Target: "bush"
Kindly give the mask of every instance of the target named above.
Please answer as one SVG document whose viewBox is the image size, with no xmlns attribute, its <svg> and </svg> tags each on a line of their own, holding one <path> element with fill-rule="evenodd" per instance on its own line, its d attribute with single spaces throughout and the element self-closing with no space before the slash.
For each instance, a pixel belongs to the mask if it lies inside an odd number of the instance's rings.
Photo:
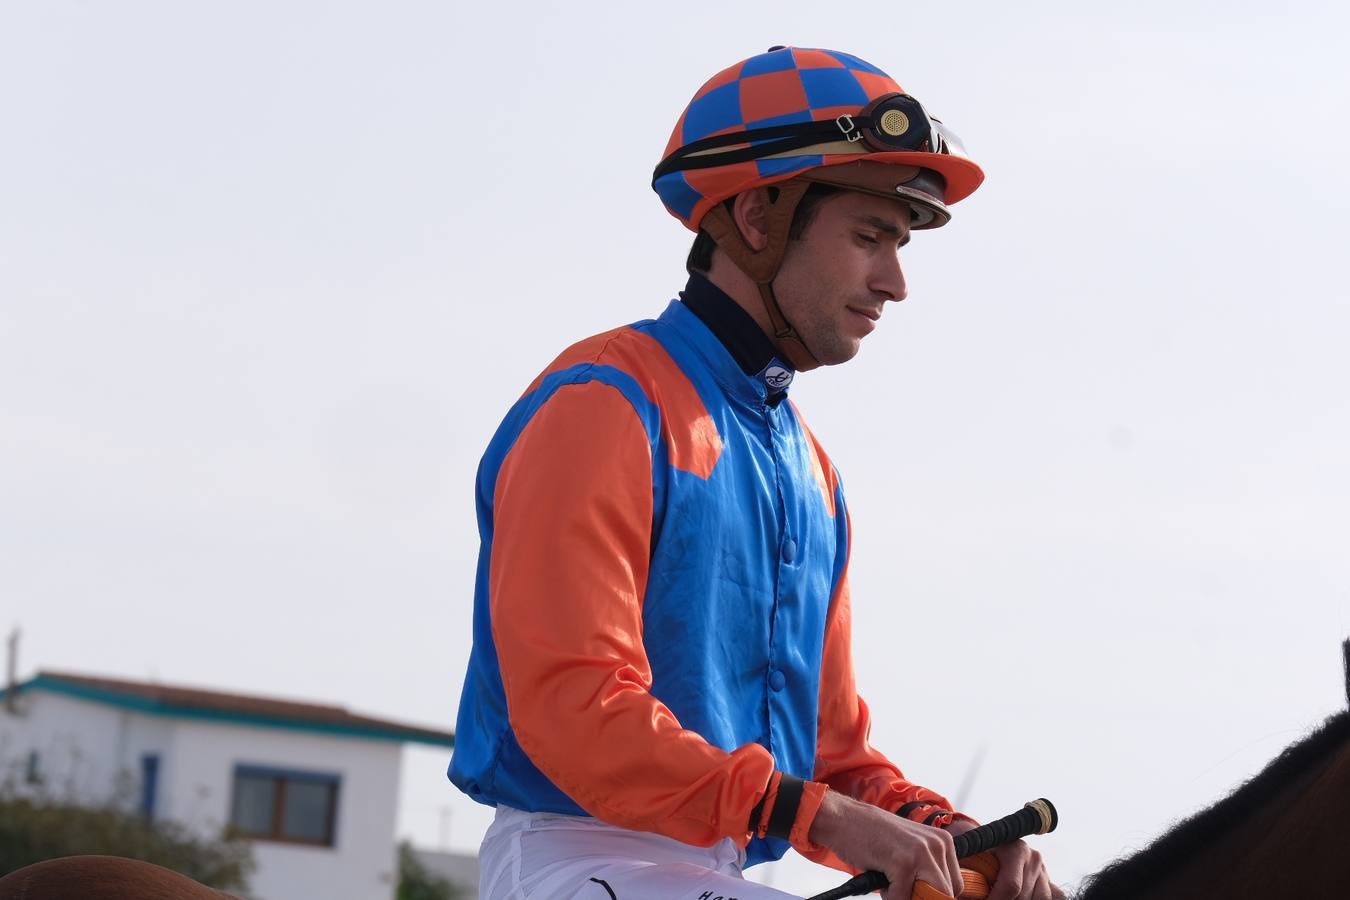
<svg viewBox="0 0 1350 900">
<path fill-rule="evenodd" d="M 101 854 L 131 858 L 163 866 L 209 886 L 225 891 L 245 890 L 254 865 L 249 844 L 227 835 L 215 840 L 203 839 L 172 822 L 151 822 L 114 807 L 87 807 L 6 793 L 0 796 L 0 876 L 37 862 L 77 854 Z"/>
<path fill-rule="evenodd" d="M 409 843 L 405 841 L 399 844 L 399 881 L 395 900 L 459 900 L 468 895 L 462 888 L 445 879 L 431 873 L 418 861 Z"/>
</svg>

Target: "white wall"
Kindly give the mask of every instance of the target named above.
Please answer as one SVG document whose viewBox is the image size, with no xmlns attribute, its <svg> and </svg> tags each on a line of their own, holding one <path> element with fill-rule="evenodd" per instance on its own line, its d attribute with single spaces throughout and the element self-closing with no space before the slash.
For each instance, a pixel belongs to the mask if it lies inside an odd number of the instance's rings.
<svg viewBox="0 0 1350 900">
<path fill-rule="evenodd" d="M 120 710 L 106 705 L 35 690 L 20 698 L 20 716 L 0 711 L 0 755 L 6 765 L 6 773 L 14 772 L 21 781 L 29 751 L 37 750 L 44 794 L 52 799 L 69 800 L 94 805 L 117 799 L 134 808 L 139 803 L 141 755 L 154 752 L 162 758 L 158 809 L 165 809 L 164 772 L 172 763 L 173 726 L 170 720 Z"/>
<path fill-rule="evenodd" d="M 161 757 L 155 816 L 178 821 L 205 835 L 217 835 L 229 817 L 234 766 L 242 764 L 333 774 L 340 778 L 334 847 L 313 847 L 263 841 L 253 842 L 256 869 L 249 894 L 258 900 L 390 900 L 396 883 L 395 832 L 402 748 L 398 742 L 324 735 L 305 731 L 197 721 L 148 715 L 41 691 L 30 691 L 21 699 L 23 716 L 12 716 L 0 710 L 0 779 L 11 773 L 22 782 L 28 751 L 38 749 L 50 796 L 96 805 L 112 800 L 120 771 L 129 772 L 127 806 L 139 803 L 141 754 L 156 753 Z"/>
<path fill-rule="evenodd" d="M 335 774 L 341 777 L 334 848 L 326 848 L 257 841 L 253 845 L 258 868 L 251 882 L 251 895 L 262 900 L 389 900 L 396 884 L 395 823 L 400 771 L 400 745 L 396 742 L 329 736 L 301 731 L 186 721 L 178 722 L 172 780 L 166 785 L 174 799 L 170 815 L 197 828 L 218 828 L 228 818 L 234 768 L 238 763 Z"/>
</svg>

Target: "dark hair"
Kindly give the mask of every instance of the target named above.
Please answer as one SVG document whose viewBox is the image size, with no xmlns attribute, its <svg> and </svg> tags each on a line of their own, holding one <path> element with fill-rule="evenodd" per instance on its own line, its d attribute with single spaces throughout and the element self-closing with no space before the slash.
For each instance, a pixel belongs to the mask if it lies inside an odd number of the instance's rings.
<svg viewBox="0 0 1350 900">
<path fill-rule="evenodd" d="M 799 239 L 816 215 L 820 201 L 842 189 L 830 185 L 811 183 L 795 209 L 789 228 L 788 237 L 793 240 Z M 715 242 L 707 232 L 700 229 L 689 252 L 686 263 L 687 270 L 691 273 L 706 274 L 711 267 L 713 251 L 716 246 Z M 735 197 L 723 201 L 730 212 Z"/>
</svg>

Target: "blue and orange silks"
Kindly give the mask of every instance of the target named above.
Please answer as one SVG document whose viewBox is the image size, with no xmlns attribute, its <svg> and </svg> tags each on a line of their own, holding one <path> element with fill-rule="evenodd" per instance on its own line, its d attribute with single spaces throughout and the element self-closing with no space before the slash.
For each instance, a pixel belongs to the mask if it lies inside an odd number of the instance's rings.
<svg viewBox="0 0 1350 900">
<path fill-rule="evenodd" d="M 657 318 L 592 337 L 566 350 L 527 390 L 504 419 L 480 463 L 476 493 L 481 540 L 471 655 L 459 711 L 450 779 L 474 800 L 526 810 L 581 815 L 705 847 L 727 836 L 747 845 L 748 864 L 779 858 L 789 841 L 753 835 L 750 814 L 785 772 L 890 810 L 918 800 L 951 809 L 944 797 L 911 783 L 868 743 L 869 714 L 855 687 L 850 651 L 849 526 L 838 475 L 791 403 L 768 404 L 765 383 L 744 373 L 712 332 L 678 300 Z M 793 845 L 822 863 L 843 865 L 805 840 L 820 792 L 792 828 Z"/>
</svg>

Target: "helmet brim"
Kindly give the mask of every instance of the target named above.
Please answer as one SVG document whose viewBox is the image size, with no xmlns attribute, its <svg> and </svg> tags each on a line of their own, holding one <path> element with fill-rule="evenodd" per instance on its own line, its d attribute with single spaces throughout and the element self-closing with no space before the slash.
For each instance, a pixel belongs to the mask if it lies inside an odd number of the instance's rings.
<svg viewBox="0 0 1350 900">
<path fill-rule="evenodd" d="M 821 168 L 864 160 L 890 165 L 912 166 L 932 170 L 943 176 L 947 186 L 942 201 L 949 206 L 961 201 L 972 194 L 984 180 L 985 174 L 979 165 L 966 158 L 952 155 L 913 151 L 896 151 L 892 152 L 876 152 L 858 155 L 842 154 L 830 154 L 823 157 Z"/>
</svg>

